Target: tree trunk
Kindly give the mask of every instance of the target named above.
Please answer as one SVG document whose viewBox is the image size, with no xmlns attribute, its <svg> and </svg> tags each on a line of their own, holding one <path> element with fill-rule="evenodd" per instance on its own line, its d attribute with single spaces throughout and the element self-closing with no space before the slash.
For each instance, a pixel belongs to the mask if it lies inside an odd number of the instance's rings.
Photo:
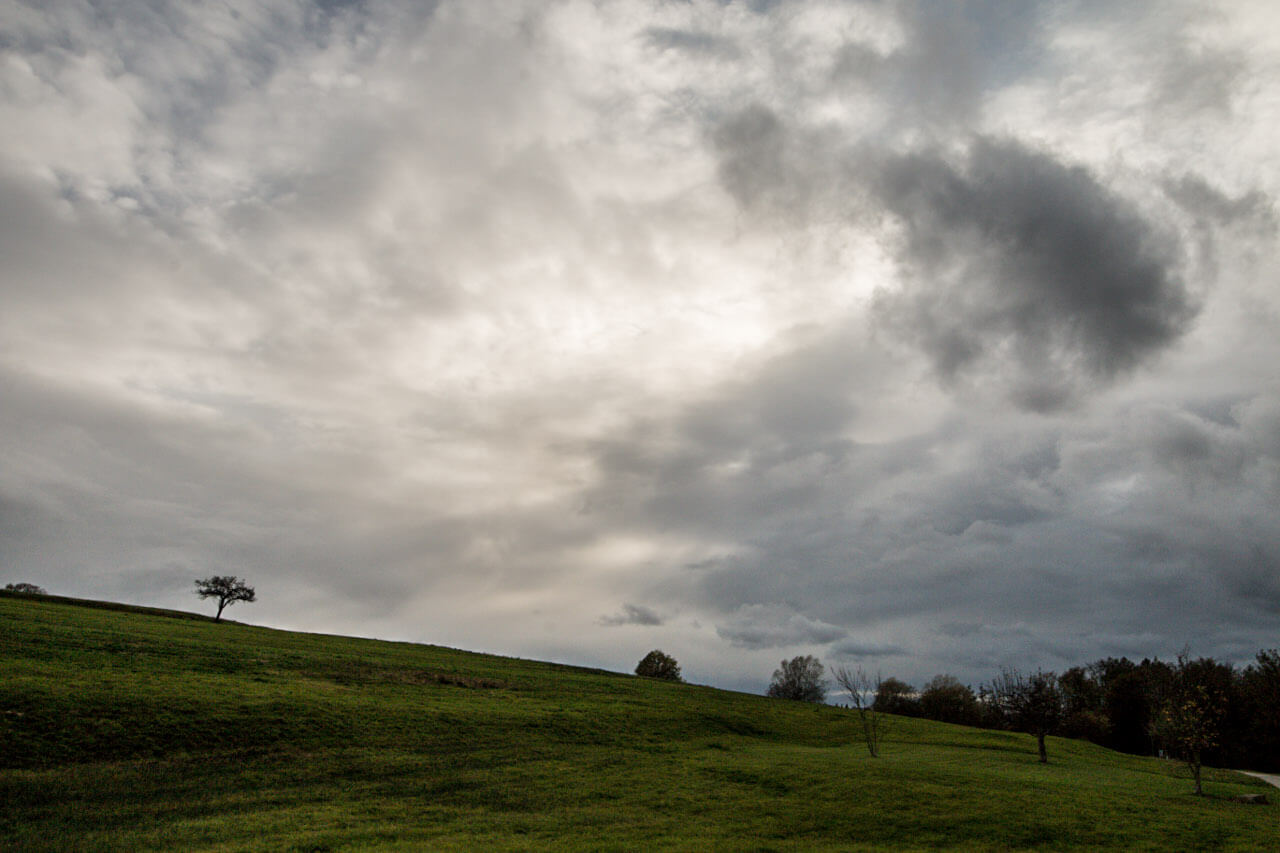
<svg viewBox="0 0 1280 853">
<path fill-rule="evenodd" d="M 1045 739 L 1045 733 L 1039 732 L 1037 735 L 1039 758 L 1039 763 L 1047 763 L 1047 755 Z"/>
<path fill-rule="evenodd" d="M 1202 769 L 1199 750 L 1196 750 L 1192 756 L 1191 767 L 1193 774 L 1195 791 L 1195 795 L 1203 797 L 1201 773 Z"/>
<path fill-rule="evenodd" d="M 215 622 L 220 622 L 221 614 L 226 605 L 226 601 L 221 599 L 220 598 L 217 612 L 215 616 Z"/>
</svg>

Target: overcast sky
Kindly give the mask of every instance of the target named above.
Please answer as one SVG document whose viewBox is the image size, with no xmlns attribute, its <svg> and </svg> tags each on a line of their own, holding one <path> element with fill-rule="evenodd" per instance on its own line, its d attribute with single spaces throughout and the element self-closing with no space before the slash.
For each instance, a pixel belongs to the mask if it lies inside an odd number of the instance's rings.
<svg viewBox="0 0 1280 853">
<path fill-rule="evenodd" d="M 230 609 L 230 618 L 287 628 L 419 641 L 628 671 L 652 647 L 676 656 L 690 681 L 761 692 L 780 659 L 804 653 L 920 683 L 943 671 L 977 684 L 1005 665 L 1059 669 L 1108 655 L 1172 657 L 1182 648 L 1239 662 L 1280 643 L 1280 147 L 1280 7 L 1272 0 L 1225 2 L 487 2 L 173 2 L 0 0 L 0 581 L 36 583 L 55 593 L 209 611 L 192 593 L 194 577 L 236 573 L 257 588 L 259 602 Z"/>
</svg>

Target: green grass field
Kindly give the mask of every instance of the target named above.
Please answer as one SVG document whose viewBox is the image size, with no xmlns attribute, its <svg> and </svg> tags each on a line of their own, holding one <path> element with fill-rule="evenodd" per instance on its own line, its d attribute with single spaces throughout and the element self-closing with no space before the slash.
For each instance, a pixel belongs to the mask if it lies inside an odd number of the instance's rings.
<svg viewBox="0 0 1280 853">
<path fill-rule="evenodd" d="M 417 645 L 279 631 L 148 611 L 91 607 L 65 601 L 0 595 L 0 849 L 11 850 L 923 850 L 1280 850 L 1280 808 L 1230 802 L 1236 793 L 1280 792 L 1236 773 L 1209 771 L 1206 798 L 1193 797 L 1189 779 L 1168 763 L 1116 754 L 1083 742 L 1050 739 L 1050 765 L 1038 765 L 1032 737 L 896 718 L 881 758 L 869 758 L 850 712 L 700 687 L 654 682 L 627 675 Z"/>
</svg>

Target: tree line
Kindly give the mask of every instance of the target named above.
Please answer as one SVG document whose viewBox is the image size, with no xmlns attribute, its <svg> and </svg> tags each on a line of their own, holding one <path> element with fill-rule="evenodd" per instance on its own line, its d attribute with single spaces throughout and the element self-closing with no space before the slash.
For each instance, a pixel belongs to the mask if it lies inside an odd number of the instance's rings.
<svg viewBox="0 0 1280 853">
<path fill-rule="evenodd" d="M 1280 772 L 1280 649 L 1260 650 L 1252 663 L 1240 668 L 1208 657 L 1193 658 L 1185 651 L 1172 662 L 1148 658 L 1136 663 L 1126 658 L 1108 657 L 1061 672 L 1004 670 L 976 690 L 948 674 L 937 675 L 919 688 L 894 677 L 870 676 L 862 669 L 835 668 L 830 671 L 841 691 L 849 696 L 868 749 L 874 757 L 893 714 L 978 727 L 1022 731 L 1036 737 L 1039 761 L 1048 762 L 1046 736 L 1053 735 L 1083 739 L 1123 752 L 1181 759 L 1189 767 L 1199 794 L 1202 765 Z M 766 692 L 770 697 L 811 702 L 825 702 L 827 690 L 826 669 L 816 657 L 808 655 L 781 662 Z M 676 659 L 655 649 L 638 665 L 636 674 L 681 681 Z"/>
<path fill-rule="evenodd" d="M 1258 651 L 1254 661 L 1241 668 L 1208 657 L 1192 658 L 1184 652 L 1173 663 L 1148 658 L 1136 663 L 1126 658 L 1107 657 L 1060 673 L 1041 672 L 1025 675 L 1009 669 L 976 691 L 947 675 L 934 677 L 918 692 L 910 685 L 893 678 L 882 680 L 872 705 L 880 711 L 991 728 L 1009 728 L 1010 717 L 1030 717 L 1049 734 L 1085 739 L 1122 752 L 1143 755 L 1172 754 L 1176 742 L 1198 740 L 1203 762 L 1214 766 L 1280 770 L 1280 649 Z M 1010 695 L 1032 703 L 1032 708 L 1009 707 Z"/>
</svg>

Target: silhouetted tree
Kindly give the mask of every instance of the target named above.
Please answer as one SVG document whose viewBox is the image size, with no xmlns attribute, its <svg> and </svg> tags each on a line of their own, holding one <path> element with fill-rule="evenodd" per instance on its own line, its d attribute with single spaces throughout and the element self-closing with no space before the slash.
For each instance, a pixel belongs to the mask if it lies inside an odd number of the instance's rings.
<svg viewBox="0 0 1280 853">
<path fill-rule="evenodd" d="M 880 692 L 884 679 L 878 675 L 873 679 L 860 667 L 852 672 L 844 666 L 833 670 L 834 677 L 840 688 L 849 694 L 861 726 L 865 743 L 871 756 L 878 756 L 880 742 L 888 726 L 888 722 L 883 714 L 875 709 L 875 698 Z"/>
<path fill-rule="evenodd" d="M 824 667 L 816 657 L 809 655 L 795 657 L 789 661 L 782 661 L 780 668 L 773 673 L 772 681 L 766 694 L 771 697 L 821 703 L 825 698 Z"/>
<path fill-rule="evenodd" d="M 635 672 L 638 676 L 679 682 L 682 681 L 680 666 L 674 658 L 656 649 L 649 652 L 637 665 Z"/>
<path fill-rule="evenodd" d="M 919 717 L 921 713 L 920 705 L 913 686 L 896 678 L 890 677 L 881 682 L 877 691 L 873 706 L 876 711 L 883 713 L 915 717 Z"/>
<path fill-rule="evenodd" d="M 34 584 L 22 582 L 24 583 L 16 583 L 6 584 L 5 591 L 31 595 L 43 595 L 47 594 L 46 590 Z"/>
<path fill-rule="evenodd" d="M 240 601 L 251 603 L 257 599 L 254 589 L 248 586 L 236 576 L 214 576 L 206 579 L 199 579 L 195 580 L 196 592 L 201 599 L 215 598 L 219 601 L 215 621 L 220 621 L 221 614 L 225 607 Z"/>
<path fill-rule="evenodd" d="M 1039 671 L 1027 676 L 1012 668 L 1004 670 L 992 683 L 991 696 L 1002 717 L 1011 728 L 1029 733 L 1036 736 L 1040 763 L 1047 763 L 1046 736 L 1054 732 L 1060 724 L 1064 715 L 1063 696 L 1054 673 Z"/>
<path fill-rule="evenodd" d="M 962 684 L 954 676 L 942 674 L 936 676 L 925 685 L 919 698 L 922 715 L 927 718 L 940 721 L 969 725 L 975 725 L 979 717 L 977 698 L 971 688 Z"/>
<path fill-rule="evenodd" d="M 1158 701 L 1155 697 L 1164 674 L 1158 672 L 1154 662 L 1144 661 L 1142 667 L 1126 658 L 1104 658 L 1087 667 L 1103 694 L 1103 711 L 1108 722 L 1108 732 L 1102 744 L 1117 750 L 1134 754 L 1153 754 L 1153 746 L 1150 735 L 1152 721 Z"/>
<path fill-rule="evenodd" d="M 1240 677 L 1241 700 L 1249 722 L 1249 729 L 1245 741 L 1245 748 L 1248 755 L 1247 766 L 1266 771 L 1280 772 L 1280 711 L 1280 653 L 1278 649 L 1259 651 L 1254 662 L 1244 669 Z"/>
<path fill-rule="evenodd" d="M 1067 737 L 1082 738 L 1101 744 L 1110 732 L 1110 723 L 1103 706 L 1104 695 L 1101 687 L 1086 667 L 1077 666 L 1069 669 L 1060 675 L 1058 681 L 1063 698 L 1064 718 L 1059 728 L 1059 733 Z"/>
</svg>

